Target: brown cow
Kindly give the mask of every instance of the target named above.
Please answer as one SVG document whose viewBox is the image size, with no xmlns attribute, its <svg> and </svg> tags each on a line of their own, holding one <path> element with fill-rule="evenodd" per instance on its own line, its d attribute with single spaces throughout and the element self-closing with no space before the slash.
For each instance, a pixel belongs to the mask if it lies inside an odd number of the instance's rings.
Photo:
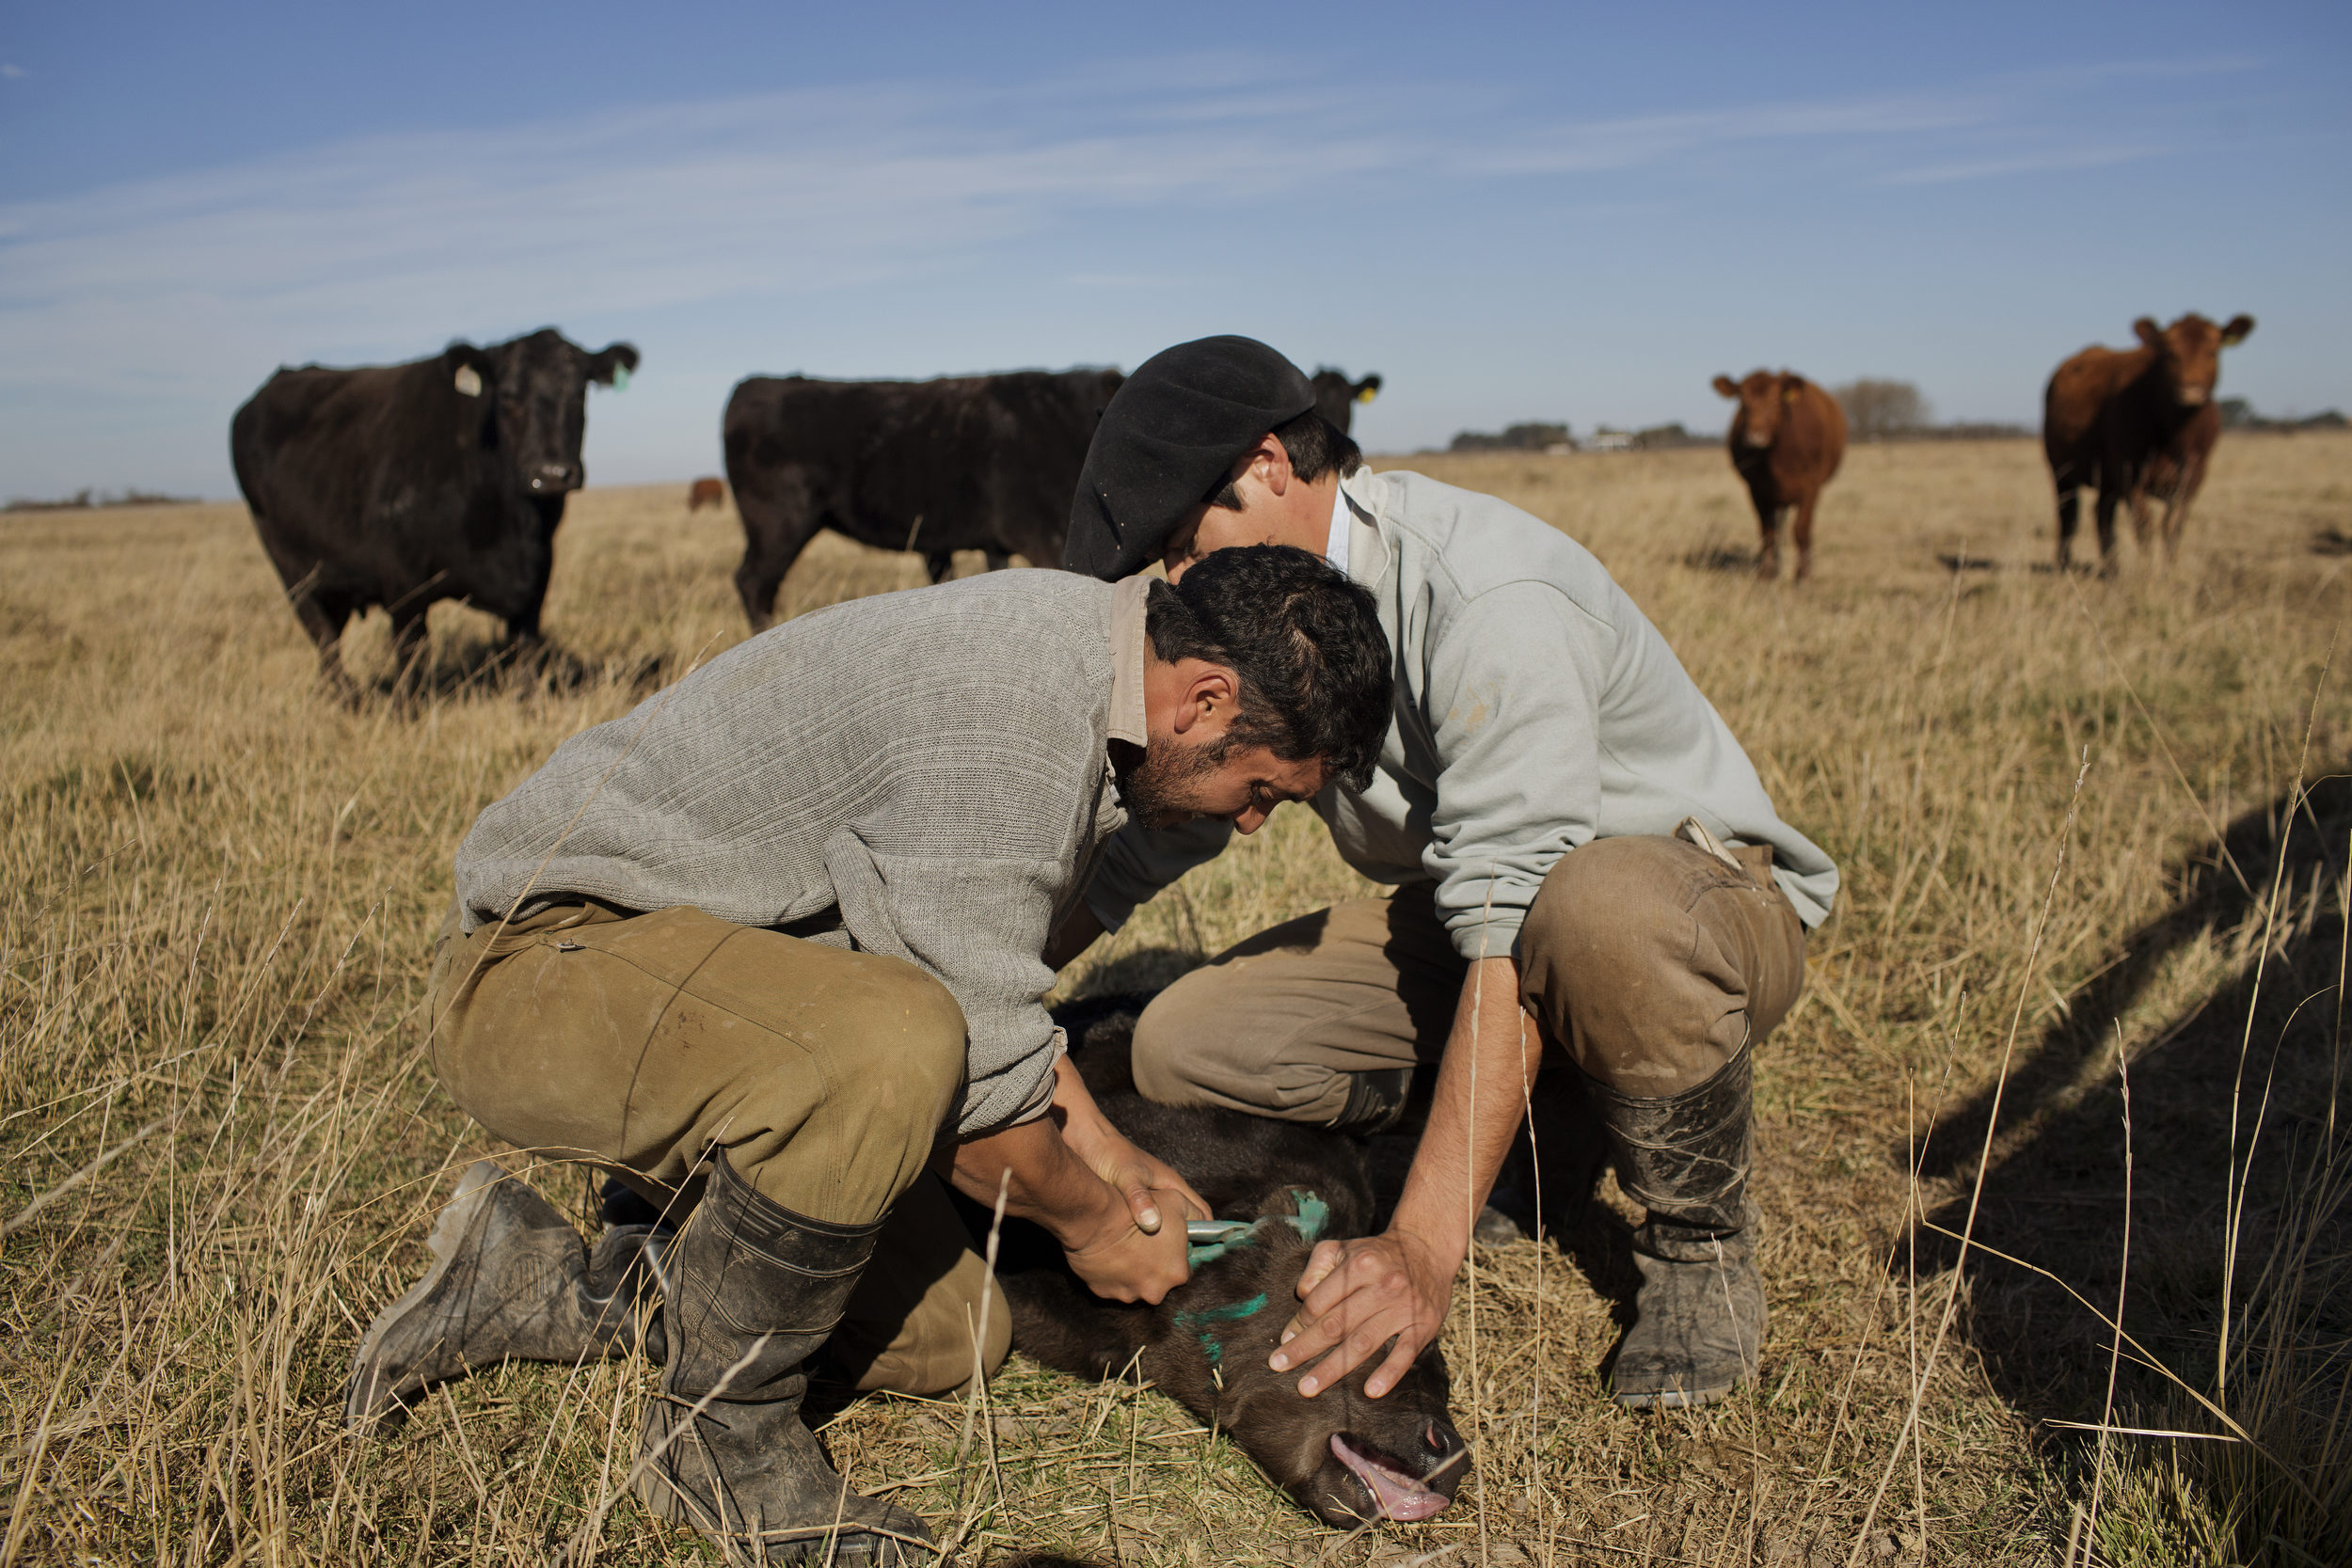
<svg viewBox="0 0 2352 1568">
<path fill-rule="evenodd" d="M 2153 469 L 2171 473 L 2166 529 L 2168 555 L 2177 540 L 2176 517 L 2183 519 L 2219 426 L 2217 413 L 2197 451 L 2190 427 L 2213 410 L 2220 351 L 2244 340 L 2255 327 L 2252 317 L 2240 314 L 2223 327 L 2193 312 L 2161 329 L 2146 316 L 2133 324 L 2141 347 L 2121 352 L 2093 344 L 2060 364 L 2046 388 L 2043 442 L 2058 494 L 2057 561 L 2061 569 L 2068 567 L 2078 517 L 2078 488 L 2097 487 L 2096 522 L 2104 573 L 2114 569 L 2115 510 L 2126 498 L 2133 501 L 2136 531 L 2146 540 L 2146 488 Z"/>
<path fill-rule="evenodd" d="M 1847 437 L 1843 409 L 1826 390 L 1792 372 L 1771 372 L 1758 369 L 1738 383 L 1722 374 L 1713 379 L 1718 394 L 1740 402 L 1726 438 L 1731 463 L 1750 491 L 1762 533 L 1757 576 L 1768 580 L 1778 576 L 1780 518 L 1783 509 L 1795 508 L 1792 531 L 1797 551 L 1795 580 L 1804 582 L 1811 569 L 1813 518 L 1820 491 L 1838 469 Z"/>
<path fill-rule="evenodd" d="M 725 489 L 723 481 L 715 477 L 702 477 L 692 482 L 688 494 L 687 508 L 690 513 L 707 505 L 715 509 L 723 509 L 725 502 Z"/>
</svg>

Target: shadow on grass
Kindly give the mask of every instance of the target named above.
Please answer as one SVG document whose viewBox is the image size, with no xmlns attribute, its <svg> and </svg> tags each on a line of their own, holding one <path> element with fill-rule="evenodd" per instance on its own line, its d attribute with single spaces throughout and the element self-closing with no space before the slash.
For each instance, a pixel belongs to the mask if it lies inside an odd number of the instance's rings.
<svg viewBox="0 0 2352 1568">
<path fill-rule="evenodd" d="M 2219 986 L 2172 1019 L 2129 1060 L 2131 1146 L 2129 1270 L 2122 1323 L 2154 1359 L 2259 1434 L 2296 1491 L 2343 1458 L 2352 1401 L 2352 1205 L 2345 1201 L 2347 1138 L 2342 1000 L 2347 841 L 2352 839 L 2352 779 L 2338 775 L 2247 814 L 2175 870 L 2176 901 L 2121 942 L 2109 963 L 2013 1065 L 1999 1108 L 2001 1132 L 1985 1174 L 1974 1242 L 2050 1272 L 2111 1315 L 2125 1258 L 2125 1102 L 2115 1055 L 2117 1028 L 2185 946 L 2240 937 L 2242 958 Z M 1970 1253 L 1963 1328 L 2001 1394 L 2029 1418 L 2101 1420 L 2112 1332 L 2055 1281 L 1980 1251 Z M 1923 1176 L 1961 1189 L 1912 1236 L 1921 1271 L 1951 1266 L 1993 1102 L 1989 1090 L 1943 1117 L 1923 1158 Z M 2137 1423 L 2217 1430 L 2213 1418 L 2125 1348 L 2115 1409 L 2163 1417 Z M 2211 1466 L 2230 1444 L 2188 1443 L 2184 1465 Z M 2251 1521 L 2275 1509 L 2243 1495 L 2220 1501 Z"/>
</svg>

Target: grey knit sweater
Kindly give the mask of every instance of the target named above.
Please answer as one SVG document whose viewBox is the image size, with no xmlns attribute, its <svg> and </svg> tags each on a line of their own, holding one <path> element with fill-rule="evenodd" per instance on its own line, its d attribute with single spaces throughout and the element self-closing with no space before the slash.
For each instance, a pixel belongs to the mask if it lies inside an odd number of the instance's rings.
<svg viewBox="0 0 2352 1568">
<path fill-rule="evenodd" d="M 743 926 L 840 925 L 829 941 L 912 960 L 946 984 L 966 1015 L 968 1070 L 958 1130 L 968 1135 L 1009 1124 L 1043 1107 L 1056 1054 L 1055 1030 L 1041 1002 L 1056 977 L 1041 957 L 1050 934 L 1082 891 L 1099 845 L 1125 821 L 1105 756 L 1113 683 L 1113 585 L 1057 571 L 1019 570 L 867 598 L 801 617 L 747 641 L 618 719 L 569 738 L 537 772 L 480 816 L 456 853 L 457 891 L 467 930 L 565 893 L 641 911 L 688 905 Z"/>
</svg>

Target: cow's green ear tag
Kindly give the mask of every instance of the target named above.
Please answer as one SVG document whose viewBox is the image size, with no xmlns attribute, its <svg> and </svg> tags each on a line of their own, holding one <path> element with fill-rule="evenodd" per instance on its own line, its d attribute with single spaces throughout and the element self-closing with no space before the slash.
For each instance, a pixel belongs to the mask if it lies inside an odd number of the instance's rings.
<svg viewBox="0 0 2352 1568">
<path fill-rule="evenodd" d="M 615 391 L 623 391 L 627 389 L 629 380 L 629 370 L 624 365 L 616 365 L 612 384 L 612 388 Z"/>
</svg>

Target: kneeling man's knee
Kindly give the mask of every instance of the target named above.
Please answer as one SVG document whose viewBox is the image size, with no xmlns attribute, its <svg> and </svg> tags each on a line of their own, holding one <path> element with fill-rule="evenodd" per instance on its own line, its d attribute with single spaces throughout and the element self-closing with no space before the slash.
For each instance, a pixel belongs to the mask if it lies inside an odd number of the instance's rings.
<svg viewBox="0 0 2352 1568">
<path fill-rule="evenodd" d="M 1746 983 L 1740 954 L 1702 915 L 1701 903 L 1721 889 L 1755 890 L 1745 876 L 1677 839 L 1631 836 L 1596 840 L 1565 855 L 1548 877 L 1526 918 L 1519 942 L 1524 1001 L 1585 1072 L 1629 1095 L 1656 1096 L 1677 1094 L 1714 1075 L 1748 1039 Z"/>
</svg>

